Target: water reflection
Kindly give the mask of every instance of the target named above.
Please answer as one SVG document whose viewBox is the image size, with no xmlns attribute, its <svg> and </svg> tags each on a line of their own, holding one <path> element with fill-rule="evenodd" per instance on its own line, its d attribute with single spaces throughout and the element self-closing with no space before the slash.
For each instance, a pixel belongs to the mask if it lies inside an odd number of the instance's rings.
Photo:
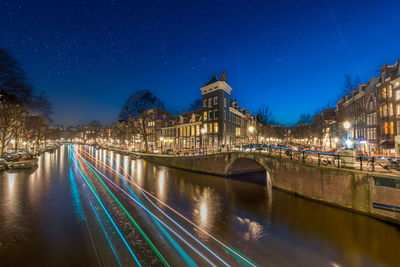
<svg viewBox="0 0 400 267">
<path fill-rule="evenodd" d="M 88 151 L 103 163 L 113 163 L 123 175 L 129 174 L 139 185 L 173 207 L 204 230 L 242 252 L 260 265 L 286 266 L 291 265 L 316 266 L 343 265 L 367 266 L 378 265 L 397 265 L 400 260 L 398 249 L 400 245 L 400 228 L 357 214 L 326 206 L 261 186 L 163 167 L 140 160 L 132 160 L 128 157 L 104 150 L 94 150 L 87 147 Z M 78 194 L 69 174 L 68 149 L 61 149 L 54 154 L 46 153 L 40 158 L 38 169 L 31 171 L 2 172 L 0 182 L 0 259 L 9 259 L 8 254 L 22 255 L 33 250 L 38 263 L 30 265 L 41 266 L 50 253 L 55 260 L 48 265 L 56 266 L 60 262 L 66 262 L 66 266 L 82 265 L 89 266 L 88 257 L 96 253 L 88 253 L 79 245 L 86 244 L 79 229 L 73 203 L 78 207 Z M 216 244 L 203 231 L 193 228 L 197 237 L 210 246 Z M 11 248 L 4 253 L 1 246 L 5 244 Z M 110 174 L 114 181 L 120 181 L 120 177 Z M 99 169 L 105 170 L 103 164 L 96 163 Z M 71 263 L 72 257 L 79 258 L 75 264 Z M 31 264 L 14 264 L 26 267 Z M 62 253 L 56 251 L 63 246 Z"/>
</svg>

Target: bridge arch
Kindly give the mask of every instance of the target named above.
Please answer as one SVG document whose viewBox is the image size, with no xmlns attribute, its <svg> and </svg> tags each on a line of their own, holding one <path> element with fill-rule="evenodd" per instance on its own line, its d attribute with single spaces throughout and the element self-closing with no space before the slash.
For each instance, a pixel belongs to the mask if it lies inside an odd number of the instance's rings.
<svg viewBox="0 0 400 267">
<path fill-rule="evenodd" d="M 264 176 L 263 178 L 259 178 L 254 182 L 261 184 L 266 185 L 268 189 L 272 189 L 272 173 L 269 167 L 265 163 L 265 162 L 251 155 L 234 154 L 227 159 L 227 163 L 225 168 L 225 172 L 226 176 L 245 175 L 251 173 L 263 172 Z"/>
</svg>

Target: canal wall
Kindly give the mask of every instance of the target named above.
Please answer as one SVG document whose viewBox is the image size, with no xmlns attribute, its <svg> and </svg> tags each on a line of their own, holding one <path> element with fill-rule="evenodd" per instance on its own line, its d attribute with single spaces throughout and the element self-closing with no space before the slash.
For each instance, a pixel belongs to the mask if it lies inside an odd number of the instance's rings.
<svg viewBox="0 0 400 267">
<path fill-rule="evenodd" d="M 208 174 L 234 178 L 239 176 L 243 181 L 243 176 L 237 175 L 252 172 L 258 172 L 265 169 L 268 173 L 273 187 L 300 196 L 317 201 L 351 210 L 396 223 L 400 223 L 400 181 L 399 177 L 345 169 L 330 168 L 314 165 L 305 164 L 301 162 L 288 159 L 272 157 L 264 154 L 239 152 L 194 156 L 174 156 L 141 154 L 144 159 L 154 163 L 171 167 Z M 249 182 L 267 184 L 268 182 L 253 179 Z"/>
</svg>

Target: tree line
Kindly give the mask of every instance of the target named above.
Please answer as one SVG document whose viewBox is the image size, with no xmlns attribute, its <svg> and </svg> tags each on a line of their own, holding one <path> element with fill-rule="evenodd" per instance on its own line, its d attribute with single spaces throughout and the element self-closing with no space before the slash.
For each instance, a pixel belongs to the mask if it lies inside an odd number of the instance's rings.
<svg viewBox="0 0 400 267">
<path fill-rule="evenodd" d="M 43 92 L 36 93 L 34 89 L 21 66 L 20 62 L 9 53 L 6 49 L 0 48 L 0 147 L 0 155 L 2 155 L 5 149 L 13 139 L 17 142 L 21 138 L 32 144 L 35 149 L 39 146 L 41 141 L 47 138 L 54 138 L 56 133 L 49 127 L 52 123 L 50 116 L 53 112 L 52 105 L 47 95 Z"/>
</svg>

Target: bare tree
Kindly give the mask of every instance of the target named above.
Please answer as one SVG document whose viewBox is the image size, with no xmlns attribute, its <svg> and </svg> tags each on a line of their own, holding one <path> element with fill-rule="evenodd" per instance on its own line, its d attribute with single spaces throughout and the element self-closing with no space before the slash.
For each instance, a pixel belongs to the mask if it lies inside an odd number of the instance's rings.
<svg viewBox="0 0 400 267">
<path fill-rule="evenodd" d="M 352 93 L 351 92 L 358 89 L 358 85 L 361 83 L 359 77 L 356 77 L 354 79 L 351 75 L 347 74 L 345 74 L 345 78 L 344 83 L 342 87 L 342 93 L 341 97 L 343 97 L 343 95 L 347 95 Z"/>
<path fill-rule="evenodd" d="M 297 123 L 298 126 L 311 125 L 313 121 L 313 116 L 309 113 L 305 113 L 301 114 Z"/>
<path fill-rule="evenodd" d="M 145 143 L 145 151 L 148 151 L 148 138 L 149 130 L 148 132 L 149 122 L 153 120 L 155 115 L 155 109 L 164 109 L 163 103 L 154 95 L 148 90 L 138 91 L 131 95 L 126 101 L 119 115 L 119 119 L 123 121 L 130 121 L 129 125 L 132 127 L 132 132 L 139 135 Z"/>
<path fill-rule="evenodd" d="M 272 112 L 269 106 L 264 104 L 258 109 L 257 114 L 257 116 L 262 124 L 271 124 L 272 120 Z"/>
<path fill-rule="evenodd" d="M 193 101 L 194 102 L 190 104 L 189 109 L 191 111 L 197 110 L 202 108 L 202 103 L 201 99 L 197 99 Z"/>
</svg>

